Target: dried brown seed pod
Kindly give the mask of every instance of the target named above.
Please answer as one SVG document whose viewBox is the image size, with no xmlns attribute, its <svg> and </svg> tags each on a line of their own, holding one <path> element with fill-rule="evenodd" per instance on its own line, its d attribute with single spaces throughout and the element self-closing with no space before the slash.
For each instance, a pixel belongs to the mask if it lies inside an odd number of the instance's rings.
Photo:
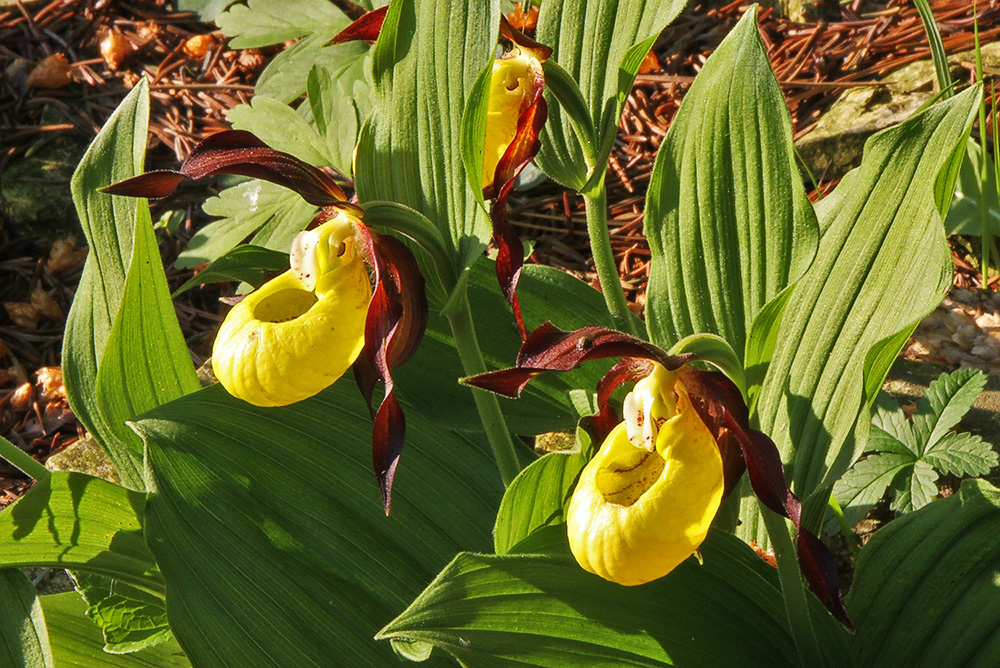
<svg viewBox="0 0 1000 668">
<path fill-rule="evenodd" d="M 30 86 L 49 89 L 55 89 L 67 85 L 71 80 L 71 67 L 65 55 L 61 53 L 56 53 L 42 60 L 29 74 L 27 81 Z"/>
</svg>

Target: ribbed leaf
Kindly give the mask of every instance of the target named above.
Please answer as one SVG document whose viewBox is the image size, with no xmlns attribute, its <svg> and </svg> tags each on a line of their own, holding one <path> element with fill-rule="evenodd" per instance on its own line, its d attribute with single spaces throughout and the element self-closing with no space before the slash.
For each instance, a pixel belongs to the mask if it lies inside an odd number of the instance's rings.
<svg viewBox="0 0 1000 668">
<path fill-rule="evenodd" d="M 957 495 L 933 502 L 919 511 L 900 517 L 876 533 L 862 551 L 848 603 L 858 629 L 854 642 L 855 665 L 859 668 L 908 666 L 914 668 L 964 668 L 995 666 L 1000 639 L 1000 599 L 997 595 L 996 575 L 1000 569 L 1000 543 L 995 539 L 1000 529 L 1000 492 L 982 480 L 966 481 Z"/>
<path fill-rule="evenodd" d="M 761 429 L 772 436 L 780 449 L 795 490 L 803 498 L 832 484 L 862 452 L 868 425 L 868 408 L 876 397 L 865 390 L 879 387 L 902 341 L 896 334 L 907 329 L 938 304 L 951 281 L 951 261 L 939 214 L 950 199 L 938 202 L 938 194 L 954 186 L 939 181 L 954 177 L 953 162 L 961 153 L 974 116 L 979 89 L 973 89 L 931 108 L 901 124 L 877 134 L 867 142 L 861 167 L 850 173 L 816 209 L 823 234 L 814 263 L 796 285 L 785 311 L 773 356 L 757 405 Z M 897 349 L 875 356 L 870 350 L 883 341 L 892 341 Z"/>
<path fill-rule="evenodd" d="M 540 138 L 542 147 L 536 160 L 543 171 L 561 184 L 579 190 L 583 188 L 595 167 L 597 173 L 604 174 L 611 147 L 608 138 L 613 139 L 624 100 L 631 88 L 640 63 L 663 28 L 675 18 L 686 4 L 684 0 L 649 2 L 645 0 L 545 0 L 540 9 L 536 39 L 554 50 L 553 59 L 578 83 L 590 115 L 591 131 L 597 142 L 596 154 L 590 161 L 585 157 L 571 118 L 562 111 L 551 91 L 546 93 L 549 104 L 549 117 Z"/>
<path fill-rule="evenodd" d="M 258 409 L 231 397 L 217 385 L 154 410 L 133 423 L 147 443 L 156 489 L 148 501 L 146 535 L 169 587 L 168 618 L 176 637 L 196 666 L 282 666 L 397 666 L 391 649 L 370 639 L 380 626 L 400 612 L 452 556 L 461 549 L 489 549 L 492 520 L 503 488 L 487 448 L 445 431 L 407 408 L 407 440 L 395 478 L 391 517 L 385 517 L 371 466 L 371 417 L 356 387 L 344 379 L 316 397 L 284 408 Z"/>
<path fill-rule="evenodd" d="M 142 536 L 145 499 L 143 495 L 106 481 L 78 473 L 54 472 L 50 479 L 38 482 L 18 501 L 0 515 L 0 566 L 47 566 L 83 570 L 115 578 L 152 592 L 163 593 L 163 581 Z"/>
<path fill-rule="evenodd" d="M 373 53 L 374 110 L 359 139 L 356 169 L 358 195 L 361 201 L 384 200 L 399 202 L 422 213 L 441 230 L 450 245 L 455 266 L 459 271 L 472 264 L 484 249 L 492 233 L 488 217 L 467 184 L 462 153 L 462 119 L 465 103 L 480 72 L 493 60 L 499 25 L 499 0 L 470 3 L 462 1 L 401 0 L 391 4 Z"/>
<path fill-rule="evenodd" d="M 152 647 L 127 654 L 111 654 L 102 650 L 104 643 L 100 629 L 86 616 L 87 604 L 75 591 L 58 594 L 39 597 L 48 627 L 52 653 L 58 668 L 190 668 L 191 664 L 175 640 L 169 640 Z"/>
<path fill-rule="evenodd" d="M 652 255 L 647 304 L 647 321 L 652 342 L 666 347 L 691 334 L 712 333 L 725 338 L 743 359 L 749 328 L 760 310 L 805 270 L 814 255 L 818 239 L 817 222 L 804 190 L 794 155 L 790 121 L 784 100 L 757 32 L 755 10 L 750 10 L 707 61 L 687 95 L 658 153 L 647 197 L 645 229 Z"/>
<path fill-rule="evenodd" d="M 729 666 L 774 668 L 800 665 L 786 623 L 776 570 L 767 565 L 736 537 L 714 530 L 701 547 L 704 565 L 691 558 L 665 577 L 640 587 L 622 587 L 584 572 L 569 554 L 564 530 L 555 526 L 545 531 L 562 534 L 562 546 L 556 554 L 499 556 L 460 554 L 404 613 L 380 632 L 379 638 L 426 642 L 451 654 L 469 668 L 519 666 L 583 667 L 662 666 L 712 667 Z M 818 627 L 833 663 L 847 653 L 843 631 L 824 624 Z"/>
<path fill-rule="evenodd" d="M 414 358 L 395 372 L 401 394 L 417 409 L 440 425 L 457 430 L 481 431 L 482 427 L 470 390 L 457 383 L 465 375 L 447 320 L 432 312 L 424 340 Z M 549 320 L 568 330 L 595 324 L 612 326 L 600 293 L 578 279 L 554 268 L 528 264 L 524 268 L 519 285 L 519 296 L 526 325 L 530 330 Z M 546 374 L 531 383 L 519 400 L 500 399 L 509 428 L 515 433 L 526 435 L 573 428 L 579 419 L 572 391 L 579 389 L 588 397 L 594 393 L 599 380 L 609 367 L 609 363 L 597 361 L 570 373 Z M 497 287 L 493 263 L 485 260 L 474 265 L 469 275 L 469 296 L 487 369 L 494 370 L 513 366 L 521 343 L 510 308 Z"/>
<path fill-rule="evenodd" d="M 267 271 L 279 271 L 289 268 L 288 254 L 252 245 L 240 245 L 224 255 L 187 281 L 174 291 L 173 297 L 193 287 L 206 283 L 230 281 L 242 281 L 258 287 Z"/>
<path fill-rule="evenodd" d="M 148 119 L 148 84 L 144 78 L 121 104 L 89 148 L 70 182 L 74 201 L 90 250 L 66 325 L 62 362 L 68 398 L 76 416 L 112 459 L 124 484 L 139 489 L 143 484 L 141 442 L 123 426 L 124 419 L 199 386 L 171 304 L 146 202 L 138 199 L 115 197 L 97 191 L 101 187 L 143 173 Z M 128 393 L 117 383 L 129 380 Z M 101 375 L 114 382 L 100 382 Z"/>
<path fill-rule="evenodd" d="M 0 664 L 6 668 L 54 668 L 54 664 L 45 621 L 36 591 L 30 580 L 18 569 L 0 568 L 0 654 Z"/>
</svg>

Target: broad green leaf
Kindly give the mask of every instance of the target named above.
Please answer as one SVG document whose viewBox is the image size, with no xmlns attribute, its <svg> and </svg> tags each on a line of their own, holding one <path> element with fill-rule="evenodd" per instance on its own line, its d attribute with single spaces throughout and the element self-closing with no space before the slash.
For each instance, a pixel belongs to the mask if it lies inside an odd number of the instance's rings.
<svg viewBox="0 0 1000 668">
<path fill-rule="evenodd" d="M 775 347 L 780 323 L 792 289 L 789 287 L 782 291 L 758 311 L 753 320 L 747 336 L 744 362 L 750 413 L 754 412 L 756 401 Z"/>
<path fill-rule="evenodd" d="M 663 28 L 673 20 L 686 4 L 684 0 L 669 0 L 662 2 L 647 2 L 643 0 L 545 0 L 540 7 L 536 39 L 554 50 L 553 58 L 578 85 L 589 116 L 588 134 L 594 137 L 597 143 L 589 160 L 582 148 L 573 120 L 579 113 L 566 114 L 557 102 L 558 97 L 549 90 L 546 94 L 549 104 L 549 116 L 540 138 L 542 147 L 536 160 L 543 171 L 564 186 L 581 191 L 593 174 L 604 174 L 611 146 L 607 138 L 613 139 L 622 107 L 642 60 Z"/>
<path fill-rule="evenodd" d="M 494 549 L 497 554 L 507 554 L 520 542 L 542 527 L 564 522 L 563 510 L 572 491 L 572 487 L 589 458 L 586 452 L 574 451 L 549 453 L 531 464 L 522 471 L 506 490 L 498 512 L 494 534 Z"/>
<path fill-rule="evenodd" d="M 463 431 L 482 431 L 481 422 L 469 388 L 459 385 L 458 380 L 466 375 L 455 347 L 449 323 L 443 316 L 431 313 L 427 332 L 415 357 L 394 372 L 398 391 L 418 410 L 442 426 Z M 601 294 L 578 279 L 556 269 L 537 265 L 526 265 L 523 270 L 518 290 L 524 320 L 529 331 L 548 320 L 567 331 L 594 324 L 612 326 Z M 532 381 L 519 399 L 499 399 L 510 429 L 517 434 L 528 435 L 573 428 L 579 419 L 571 393 L 575 389 L 585 390 L 588 395 L 596 391 L 597 383 L 611 365 L 605 361 L 595 361 L 569 373 L 547 373 Z M 493 263 L 484 259 L 471 268 L 468 292 L 480 344 L 489 371 L 514 366 L 521 343 L 510 308 L 498 288 Z"/>
<path fill-rule="evenodd" d="M 371 465 L 371 417 L 355 385 L 344 379 L 316 397 L 283 408 L 257 408 L 231 397 L 218 384 L 154 410 L 132 423 L 146 442 L 156 489 L 147 503 L 146 536 L 169 588 L 167 608 L 171 628 L 195 666 L 329 666 L 332 659 L 343 666 L 398 666 L 389 644 L 376 644 L 371 638 L 379 627 L 401 611 L 459 549 L 490 549 L 492 521 L 503 487 L 487 447 L 444 430 L 407 407 L 406 444 L 396 473 L 391 516 L 385 517 Z"/>
<path fill-rule="evenodd" d="M 203 207 L 206 214 L 223 218 L 205 226 L 192 237 L 187 247 L 180 255 L 175 264 L 179 268 L 194 268 L 201 264 L 215 261 L 235 248 L 238 244 L 263 226 L 272 229 L 268 242 L 262 245 L 270 249 L 287 253 L 291 239 L 313 219 L 318 208 L 306 202 L 297 193 L 277 185 L 254 179 L 224 190 L 217 196 L 206 201 Z"/>
<path fill-rule="evenodd" d="M 852 527 L 863 519 L 870 509 L 883 497 L 897 476 L 909 478 L 915 459 L 904 454 L 885 452 L 870 454 L 866 459 L 860 460 L 834 485 L 833 494 L 839 503 L 848 522 Z"/>
<path fill-rule="evenodd" d="M 0 664 L 6 668 L 53 668 L 55 665 L 50 647 L 47 629 L 36 591 L 30 580 L 19 569 L 1 568 L 0 573 L 0 654 Z"/>
<path fill-rule="evenodd" d="M 997 595 L 997 574 L 1000 569 L 1000 543 L 996 538 L 1000 528 L 1000 493 L 982 480 L 965 481 L 959 493 L 949 498 L 935 501 L 922 509 L 894 520 L 876 533 L 862 551 L 847 602 L 857 628 L 853 651 L 857 668 L 968 668 L 995 665 L 1000 639 L 1000 599 Z"/>
<path fill-rule="evenodd" d="M 190 668 L 191 664 L 175 640 L 168 640 L 155 646 L 127 654 L 110 654 L 102 650 L 104 642 L 100 629 L 85 616 L 87 604 L 75 591 L 60 594 L 44 596 L 40 598 L 48 627 L 52 653 L 58 668 Z"/>
<path fill-rule="evenodd" d="M 935 195 L 942 169 L 947 171 L 957 150 L 963 148 L 975 113 L 979 89 L 975 88 L 937 104 L 901 124 L 878 133 L 867 141 L 861 167 L 844 177 L 837 190 L 818 205 L 817 212 L 823 233 L 815 261 L 795 286 L 782 320 L 775 351 L 757 403 L 760 428 L 774 439 L 781 452 L 795 492 L 802 497 L 830 487 L 863 451 L 869 418 L 865 385 L 880 386 L 889 366 L 864 367 L 870 348 L 912 325 L 938 304 L 952 280 L 951 260 Z"/>
<path fill-rule="evenodd" d="M 982 230 L 980 215 L 980 207 L 984 199 L 989 211 L 989 218 L 992 231 L 994 235 L 1000 234 L 1000 202 L 997 195 L 996 178 L 992 169 L 987 169 L 985 176 L 985 195 L 979 173 L 979 166 L 982 161 L 982 149 L 976 141 L 970 138 L 968 141 L 966 155 L 963 161 L 953 203 L 945 222 L 946 229 L 949 234 L 980 235 Z"/>
<path fill-rule="evenodd" d="M 742 357 L 747 344 L 747 335 L 757 314 L 808 267 L 818 243 L 817 222 L 804 190 L 795 159 L 788 111 L 757 31 L 755 10 L 750 10 L 707 61 L 686 97 L 657 155 L 647 199 L 645 228 L 652 255 L 647 303 L 647 320 L 652 342 L 666 347 L 691 334 L 710 333 L 723 337 Z"/>
<path fill-rule="evenodd" d="M 943 373 L 935 380 L 930 383 L 926 391 L 917 401 L 917 409 L 913 416 L 913 430 L 922 446 L 921 452 L 933 449 L 937 444 L 962 418 L 966 414 L 986 385 L 987 375 L 976 369 L 964 369 L 949 374 Z"/>
<path fill-rule="evenodd" d="M 76 416 L 112 459 L 124 484 L 138 489 L 143 486 L 141 442 L 122 429 L 121 423 L 135 413 L 124 414 L 133 408 L 143 410 L 198 385 L 172 306 L 145 200 L 110 196 L 97 189 L 143 172 L 148 120 L 148 82 L 143 78 L 119 106 L 89 148 L 73 176 L 71 186 L 74 201 L 90 250 L 66 325 L 62 361 L 68 399 Z M 135 372 L 127 397 L 122 386 L 99 383 L 102 374 L 112 379 L 125 363 Z"/>
<path fill-rule="evenodd" d="M 232 38 L 229 43 L 231 48 L 242 49 L 272 45 L 306 36 L 324 29 L 340 31 L 349 24 L 349 20 L 334 4 L 320 0 L 250 0 L 246 5 L 236 4 L 216 18 L 216 23 L 224 34 Z"/>
<path fill-rule="evenodd" d="M 118 654 L 134 652 L 173 639 L 168 625 L 164 599 L 117 580 L 84 572 L 75 572 L 73 576 L 79 592 L 87 602 L 87 617 L 102 629 L 105 651 Z"/>
<path fill-rule="evenodd" d="M 949 433 L 923 454 L 922 459 L 941 472 L 959 476 L 970 476 L 985 475 L 1000 462 L 1000 458 L 991 445 L 974 434 L 964 433 Z"/>
<path fill-rule="evenodd" d="M 456 276 L 478 258 L 491 236 L 491 225 L 485 212 L 467 183 L 462 152 L 462 120 L 465 103 L 480 72 L 493 61 L 499 23 L 499 0 L 471 3 L 460 1 L 401 0 L 391 4 L 372 54 L 374 88 L 372 116 L 362 130 L 357 153 L 356 176 L 358 196 L 362 203 L 373 200 L 395 201 L 419 211 L 438 227 L 447 241 Z"/>
<path fill-rule="evenodd" d="M 193 287 L 208 283 L 230 281 L 241 281 L 255 286 L 259 285 L 267 271 L 281 271 L 289 267 L 288 254 L 252 245 L 241 245 L 231 250 L 180 286 L 172 295 L 176 296 Z"/>
<path fill-rule="evenodd" d="M 145 504 L 144 495 L 106 481 L 78 473 L 54 472 L 49 480 L 39 481 L 18 501 L 0 514 L 0 566 L 47 566 L 85 571 L 112 577 L 152 592 L 162 593 L 164 588 L 162 578 L 143 538 L 142 527 Z"/>
<path fill-rule="evenodd" d="M 774 668 L 799 665 L 781 601 L 777 573 L 736 537 L 714 530 L 702 545 L 703 566 L 692 557 L 667 576 L 644 586 L 624 587 L 603 580 L 582 570 L 569 554 L 564 532 L 550 527 L 548 531 L 564 536 L 558 554 L 493 556 L 461 553 L 405 612 L 378 633 L 381 639 L 427 642 L 452 655 L 468 668 L 519 666 L 583 667 L 662 666 L 710 667 L 727 666 Z M 843 631 L 823 624 L 817 630 L 823 635 L 832 663 L 843 666 L 847 651 Z"/>
</svg>

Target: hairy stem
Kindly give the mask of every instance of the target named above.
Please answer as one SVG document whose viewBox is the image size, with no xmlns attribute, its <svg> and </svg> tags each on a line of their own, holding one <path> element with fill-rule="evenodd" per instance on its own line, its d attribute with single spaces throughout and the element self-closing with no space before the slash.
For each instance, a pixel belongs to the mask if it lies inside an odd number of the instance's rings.
<svg viewBox="0 0 1000 668">
<path fill-rule="evenodd" d="M 607 201 L 605 179 L 601 179 L 592 190 L 583 194 L 585 201 L 588 233 L 596 270 L 605 301 L 615 327 L 623 332 L 638 336 L 637 330 L 623 291 L 612 251 L 607 220 Z"/>
<path fill-rule="evenodd" d="M 496 462 L 505 486 L 509 485 L 521 470 L 512 439 L 495 394 L 476 388 L 470 388 L 473 393 L 474 399 Z M 466 375 L 477 375 L 487 371 L 478 341 L 467 296 L 462 295 L 455 308 L 449 310 L 447 316 L 462 363 Z"/>
</svg>

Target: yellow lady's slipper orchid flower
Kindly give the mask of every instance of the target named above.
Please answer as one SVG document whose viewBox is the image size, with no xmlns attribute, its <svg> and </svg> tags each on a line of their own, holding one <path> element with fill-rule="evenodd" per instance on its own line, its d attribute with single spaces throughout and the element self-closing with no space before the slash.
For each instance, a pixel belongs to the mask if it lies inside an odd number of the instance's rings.
<svg viewBox="0 0 1000 668">
<path fill-rule="evenodd" d="M 269 281 L 249 295 L 229 312 L 220 329 L 213 348 L 213 371 L 230 394 L 258 406 L 281 406 L 303 400 L 328 387 L 345 373 L 363 349 L 365 323 L 372 292 L 368 271 L 357 247 L 354 228 L 362 222 L 351 214 L 339 210 L 333 218 L 314 230 L 301 233 L 293 244 L 291 256 L 292 269 Z"/>
<path fill-rule="evenodd" d="M 493 67 L 488 104 L 482 182 L 484 189 L 489 189 L 493 185 L 498 164 L 517 135 L 519 118 L 524 111 L 535 102 L 543 80 L 541 64 L 536 57 L 517 52 L 507 57 L 496 60 Z"/>
<path fill-rule="evenodd" d="M 694 553 L 704 540 L 721 501 L 724 486 L 723 465 L 715 439 L 691 405 L 682 381 L 657 363 L 652 374 L 640 381 L 625 401 L 626 420 L 615 427 L 583 471 L 567 510 L 567 527 L 571 552 L 585 570 L 622 585 L 640 585 L 664 576 Z"/>
</svg>

